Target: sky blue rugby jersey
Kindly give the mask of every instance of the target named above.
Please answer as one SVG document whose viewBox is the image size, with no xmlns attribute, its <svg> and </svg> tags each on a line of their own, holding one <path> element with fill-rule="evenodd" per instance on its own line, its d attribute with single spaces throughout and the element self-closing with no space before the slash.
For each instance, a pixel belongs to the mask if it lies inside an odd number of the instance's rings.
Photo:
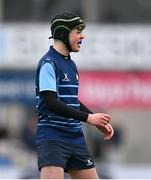
<svg viewBox="0 0 151 180">
<path fill-rule="evenodd" d="M 59 53 L 51 46 L 49 50 L 43 57 L 39 62 L 36 73 L 36 94 L 37 104 L 36 106 L 38 118 L 37 131 L 37 142 L 48 140 L 55 140 L 72 143 L 84 143 L 84 138 L 82 130 L 82 125 L 80 121 L 72 118 L 66 118 L 47 110 L 44 103 L 44 100 L 40 93 L 41 92 L 46 90 L 55 91 L 57 95 L 58 100 L 63 102 L 67 105 L 73 108 L 80 109 L 80 104 L 78 100 L 79 75 L 75 63 L 71 59 L 67 59 Z"/>
</svg>

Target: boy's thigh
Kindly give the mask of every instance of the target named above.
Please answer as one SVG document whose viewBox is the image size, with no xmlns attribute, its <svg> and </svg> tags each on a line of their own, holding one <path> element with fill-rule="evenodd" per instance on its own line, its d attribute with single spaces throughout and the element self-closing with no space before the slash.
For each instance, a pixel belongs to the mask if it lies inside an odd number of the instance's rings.
<svg viewBox="0 0 151 180">
<path fill-rule="evenodd" d="M 99 179 L 99 176 L 98 175 L 95 167 L 88 169 L 74 170 L 69 170 L 69 172 L 70 176 L 74 179 Z"/>
<path fill-rule="evenodd" d="M 40 179 L 64 179 L 64 169 L 62 167 L 52 166 L 45 166 L 41 168 L 40 177 Z"/>
</svg>

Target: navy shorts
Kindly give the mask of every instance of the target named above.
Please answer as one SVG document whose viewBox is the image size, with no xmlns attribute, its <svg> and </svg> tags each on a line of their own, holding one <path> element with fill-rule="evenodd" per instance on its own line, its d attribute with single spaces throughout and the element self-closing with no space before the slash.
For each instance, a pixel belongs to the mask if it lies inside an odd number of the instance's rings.
<svg viewBox="0 0 151 180">
<path fill-rule="evenodd" d="M 42 167 L 46 166 L 50 166 L 52 165 L 64 168 L 64 172 L 68 172 L 68 170 L 76 170 L 93 168 L 94 167 L 94 163 L 91 156 L 88 151 L 87 146 L 86 144 L 71 144 L 53 141 L 48 142 L 47 140 L 46 142 L 42 142 L 37 145 L 38 161 L 38 165 L 39 171 Z"/>
</svg>

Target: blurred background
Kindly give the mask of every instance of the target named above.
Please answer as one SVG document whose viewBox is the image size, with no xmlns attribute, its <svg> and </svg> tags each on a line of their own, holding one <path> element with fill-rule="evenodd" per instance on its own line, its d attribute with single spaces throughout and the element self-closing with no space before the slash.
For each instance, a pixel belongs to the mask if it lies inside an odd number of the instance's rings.
<svg viewBox="0 0 151 180">
<path fill-rule="evenodd" d="M 95 112 L 102 112 L 109 113 L 112 118 L 112 124 L 115 130 L 115 134 L 111 141 L 104 141 L 101 133 L 96 129 L 84 124 L 84 129 L 86 138 L 96 163 L 97 168 L 101 178 L 108 179 L 121 179 L 146 178 L 151 179 L 151 73 L 151 0 L 77 0 L 75 1 L 63 0 L 0 0 L 0 179 L 11 178 L 39 178 L 39 173 L 37 169 L 37 162 L 34 143 L 36 127 L 34 76 L 37 63 L 52 43 L 48 38 L 50 35 L 50 19 L 57 13 L 67 11 L 71 11 L 80 14 L 86 22 L 87 26 L 86 30 L 84 31 L 85 39 L 80 53 L 71 54 L 80 71 L 80 85 L 79 98 L 90 108 Z M 68 174 L 64 175 L 68 178 Z"/>
</svg>

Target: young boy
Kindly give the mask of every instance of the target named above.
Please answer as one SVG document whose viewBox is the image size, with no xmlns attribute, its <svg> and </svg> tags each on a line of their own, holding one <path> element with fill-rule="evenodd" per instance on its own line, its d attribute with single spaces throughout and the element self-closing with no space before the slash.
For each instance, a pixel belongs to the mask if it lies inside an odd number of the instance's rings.
<svg viewBox="0 0 151 180">
<path fill-rule="evenodd" d="M 81 44 L 84 37 L 82 32 L 85 27 L 83 20 L 78 16 L 71 13 L 63 13 L 55 16 L 51 22 L 51 27 L 52 37 L 54 40 L 53 46 L 51 46 L 49 50 L 42 58 L 39 62 L 36 73 L 36 87 L 37 109 L 38 118 L 37 131 L 37 139 L 38 165 L 40 172 L 41 179 L 64 179 L 64 171 L 69 173 L 72 178 L 77 179 L 99 179 L 94 163 L 91 156 L 88 151 L 81 125 L 81 121 L 85 122 L 93 126 L 96 126 L 104 135 L 104 139 L 110 139 L 113 135 L 114 131 L 112 127 L 109 123 L 111 118 L 108 114 L 100 113 L 92 113 L 78 98 L 79 76 L 77 68 L 70 56 L 70 52 L 79 52 L 80 50 Z"/>
</svg>

